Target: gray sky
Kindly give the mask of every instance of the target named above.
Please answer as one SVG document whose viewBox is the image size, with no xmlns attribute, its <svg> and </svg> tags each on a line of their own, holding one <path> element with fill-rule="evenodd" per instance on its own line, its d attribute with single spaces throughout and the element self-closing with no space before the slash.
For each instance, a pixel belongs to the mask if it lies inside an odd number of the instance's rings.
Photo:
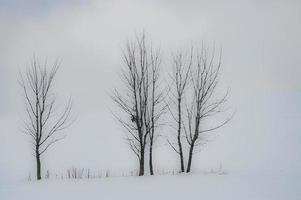
<svg viewBox="0 0 301 200">
<path fill-rule="evenodd" d="M 222 46 L 223 50 L 223 75 L 222 86 L 231 88 L 231 106 L 236 112 L 234 120 L 226 127 L 218 131 L 219 137 L 207 146 L 196 158 L 195 169 L 205 169 L 217 167 L 221 162 L 227 170 L 261 169 L 286 170 L 300 169 L 301 165 L 300 129 L 301 115 L 301 58 L 300 54 L 301 50 L 301 2 L 290 0 L 240 1 L 236 0 L 224 1 L 199 1 L 195 0 L 185 1 L 140 1 L 136 0 L 90 1 L 17 1 L 0 0 L 0 7 L 0 128 L 0 173 L 6 174 L 14 169 L 15 176 L 22 176 L 32 169 L 29 143 L 26 137 L 21 133 L 23 110 L 21 91 L 17 83 L 18 69 L 23 69 L 34 54 L 43 59 L 48 58 L 49 62 L 61 57 L 63 61 L 56 84 L 56 88 L 60 99 L 64 100 L 70 96 L 74 99 L 74 110 L 77 120 L 73 127 L 67 130 L 68 137 L 45 155 L 45 160 L 50 169 L 63 170 L 71 166 L 97 168 L 129 169 L 135 167 L 134 157 L 128 149 L 123 139 L 123 131 L 114 120 L 110 112 L 114 107 L 109 97 L 111 90 L 119 85 L 118 78 L 119 69 L 122 67 L 121 50 L 127 39 L 144 30 L 163 51 L 164 60 L 163 64 L 164 72 L 168 71 L 171 50 L 184 47 L 204 41 L 210 45 Z M 173 168 L 177 160 L 172 151 L 164 146 L 164 140 L 155 152 L 164 152 L 157 156 L 156 164 L 160 168 Z M 116 140 L 118 148 L 113 146 Z"/>
</svg>

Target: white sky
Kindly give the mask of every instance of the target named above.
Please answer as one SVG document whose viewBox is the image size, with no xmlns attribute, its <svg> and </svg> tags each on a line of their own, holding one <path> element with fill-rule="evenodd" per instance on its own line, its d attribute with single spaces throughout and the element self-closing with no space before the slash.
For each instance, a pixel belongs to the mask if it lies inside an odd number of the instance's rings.
<svg viewBox="0 0 301 200">
<path fill-rule="evenodd" d="M 126 170 L 136 167 L 134 157 L 123 140 L 123 131 L 114 120 L 110 110 L 115 109 L 109 96 L 112 89 L 118 86 L 118 73 L 122 66 L 121 51 L 126 39 L 144 30 L 163 50 L 164 61 L 163 65 L 164 71 L 168 71 L 170 51 L 204 41 L 208 44 L 215 44 L 223 47 L 223 86 L 231 88 L 231 104 L 236 113 L 234 120 L 226 127 L 218 131 L 219 136 L 198 155 L 194 165 L 196 169 L 217 168 L 221 162 L 227 170 L 292 170 L 301 168 L 300 146 L 301 114 L 301 58 L 300 54 L 301 50 L 301 3 L 297 0 L 283 1 L 279 0 L 251 1 L 199 1 L 195 0 L 181 1 L 140 1 L 136 0 L 90 1 L 74 1 L 71 5 L 70 1 L 18 1 L 0 0 L 0 175 L 23 177 L 33 168 L 33 159 L 30 154 L 30 146 L 27 139 L 21 132 L 23 111 L 22 94 L 17 82 L 17 71 L 25 67 L 34 54 L 43 59 L 47 57 L 50 63 L 58 57 L 64 59 L 55 85 L 61 101 L 70 96 L 74 99 L 74 112 L 77 117 L 76 123 L 66 131 L 68 137 L 45 155 L 45 163 L 52 169 L 62 171 L 69 167 L 89 167 L 93 169 L 104 169 L 109 168 Z M 176 155 L 162 144 L 156 150 L 156 167 L 161 168 L 175 168 Z"/>
</svg>

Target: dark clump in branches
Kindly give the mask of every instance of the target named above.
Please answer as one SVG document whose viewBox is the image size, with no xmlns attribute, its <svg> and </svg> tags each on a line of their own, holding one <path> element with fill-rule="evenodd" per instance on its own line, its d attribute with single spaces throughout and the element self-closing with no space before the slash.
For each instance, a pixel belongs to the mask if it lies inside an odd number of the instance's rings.
<svg viewBox="0 0 301 200">
<path fill-rule="evenodd" d="M 50 69 L 47 68 L 47 62 L 41 64 L 35 56 L 25 71 L 20 73 L 20 79 L 19 77 L 20 84 L 23 90 L 26 108 L 26 112 L 27 116 L 25 122 L 25 126 L 24 133 L 31 137 L 33 146 L 34 153 L 36 160 L 36 170 L 37 180 L 41 180 L 41 157 L 52 145 L 61 140 L 66 136 L 60 134 L 62 130 L 70 126 L 72 122 L 70 118 L 72 107 L 72 103 L 70 99 L 65 107 L 61 112 L 57 112 L 56 105 L 56 98 L 52 90 L 56 75 L 60 65 L 60 61 L 56 61 Z"/>
</svg>

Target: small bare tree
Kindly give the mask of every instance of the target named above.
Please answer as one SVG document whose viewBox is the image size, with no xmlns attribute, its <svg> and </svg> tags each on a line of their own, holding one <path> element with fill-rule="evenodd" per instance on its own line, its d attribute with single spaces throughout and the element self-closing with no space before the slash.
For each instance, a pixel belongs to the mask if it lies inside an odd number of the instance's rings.
<svg viewBox="0 0 301 200">
<path fill-rule="evenodd" d="M 20 76 L 19 81 L 24 93 L 27 117 L 25 121 L 25 126 L 24 133 L 31 137 L 33 146 L 34 154 L 36 161 L 36 170 L 37 180 L 41 180 L 41 156 L 55 143 L 63 139 L 65 136 L 60 134 L 61 131 L 71 125 L 70 115 L 72 107 L 72 103 L 70 98 L 66 106 L 59 114 L 55 108 L 56 98 L 52 91 L 55 75 L 56 75 L 60 65 L 59 61 L 55 62 L 50 70 L 47 67 L 47 61 L 42 65 L 36 57 L 34 57 L 31 62 L 30 66 L 23 72 L 20 71 Z"/>
<path fill-rule="evenodd" d="M 196 146 L 206 143 L 208 139 L 209 133 L 223 126 L 228 123 L 232 116 L 212 127 L 208 128 L 204 128 L 204 123 L 207 118 L 213 117 L 222 112 L 223 112 L 222 107 L 227 100 L 228 95 L 228 91 L 223 95 L 221 97 L 217 97 L 217 86 L 219 82 L 219 78 L 221 65 L 221 55 L 220 53 L 217 62 L 216 59 L 216 54 L 214 48 L 211 52 L 207 47 L 202 46 L 200 50 L 193 56 L 193 62 L 192 67 L 190 71 L 190 75 L 192 84 L 192 94 L 191 103 L 188 105 L 186 105 L 187 117 L 187 126 L 184 127 L 185 132 L 185 136 L 189 146 L 188 162 L 186 172 L 190 172 L 191 168 L 192 161 Z"/>
<path fill-rule="evenodd" d="M 152 47 L 147 45 L 144 33 L 141 37 L 136 37 L 135 41 L 128 41 L 126 47 L 123 57 L 126 68 L 122 72 L 122 78 L 125 88 L 120 92 L 116 90 L 112 98 L 125 114 L 125 117 L 116 116 L 117 119 L 128 132 L 127 139 L 132 150 L 138 158 L 139 162 L 139 176 L 144 175 L 144 169 L 145 151 L 147 144 L 150 144 L 150 166 L 151 174 L 153 174 L 153 166 L 152 157 L 153 145 L 155 137 L 155 129 L 158 121 L 163 112 L 158 110 L 157 108 L 162 101 L 162 92 L 157 92 L 158 88 L 160 57 L 160 50 L 153 50 Z"/>
<path fill-rule="evenodd" d="M 179 155 L 180 159 L 180 166 L 181 172 L 185 172 L 184 157 L 182 142 L 182 132 L 183 126 L 182 128 L 183 121 L 182 117 L 183 113 L 182 105 L 185 91 L 186 91 L 188 85 L 190 69 L 192 64 L 192 49 L 190 55 L 186 54 L 181 50 L 173 56 L 173 70 L 171 75 L 172 83 L 170 87 L 170 96 L 171 101 L 167 105 L 172 117 L 178 126 L 176 127 L 177 133 L 177 140 L 176 144 L 172 142 L 168 139 L 167 141 L 175 152 Z M 174 113 L 174 106 L 176 111 Z"/>
</svg>

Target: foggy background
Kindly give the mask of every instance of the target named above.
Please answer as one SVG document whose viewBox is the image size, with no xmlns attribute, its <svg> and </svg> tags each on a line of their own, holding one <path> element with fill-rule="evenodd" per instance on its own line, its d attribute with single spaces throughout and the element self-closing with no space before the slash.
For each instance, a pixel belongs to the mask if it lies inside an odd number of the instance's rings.
<svg viewBox="0 0 301 200">
<path fill-rule="evenodd" d="M 202 149 L 201 153 L 196 155 L 193 165 L 193 170 L 207 170 L 218 168 L 221 163 L 225 171 L 257 171 L 264 170 L 294 172 L 301 169 L 301 78 L 301 39 L 301 3 L 297 0 L 212 1 L 207 0 L 169 1 L 123 0 L 83 1 L 32 1 L 0 0 L 0 175 L 1 179 L 25 179 L 30 171 L 34 172 L 34 159 L 28 137 L 22 133 L 22 120 L 25 114 L 22 93 L 17 81 L 19 69 L 24 69 L 34 54 L 42 60 L 47 58 L 50 65 L 58 57 L 63 61 L 55 83 L 55 90 L 60 101 L 65 102 L 70 95 L 74 102 L 73 112 L 77 119 L 73 126 L 65 130 L 67 138 L 53 146 L 43 157 L 42 167 L 58 172 L 62 172 L 71 167 L 98 169 L 129 170 L 138 168 L 136 158 L 127 145 L 124 139 L 124 131 L 114 119 L 111 111 L 116 108 L 110 97 L 112 90 L 122 84 L 119 80 L 120 70 L 123 66 L 121 55 L 126 39 L 145 31 L 146 35 L 163 50 L 163 70 L 166 74 L 170 66 L 170 53 L 174 50 L 204 41 L 211 46 L 215 45 L 223 48 L 221 83 L 230 89 L 230 100 L 231 108 L 236 111 L 234 119 L 226 126 L 216 131 L 218 137 Z M 162 138 L 154 153 L 154 167 L 161 169 L 174 169 L 178 167 L 177 156 Z"/>
</svg>

